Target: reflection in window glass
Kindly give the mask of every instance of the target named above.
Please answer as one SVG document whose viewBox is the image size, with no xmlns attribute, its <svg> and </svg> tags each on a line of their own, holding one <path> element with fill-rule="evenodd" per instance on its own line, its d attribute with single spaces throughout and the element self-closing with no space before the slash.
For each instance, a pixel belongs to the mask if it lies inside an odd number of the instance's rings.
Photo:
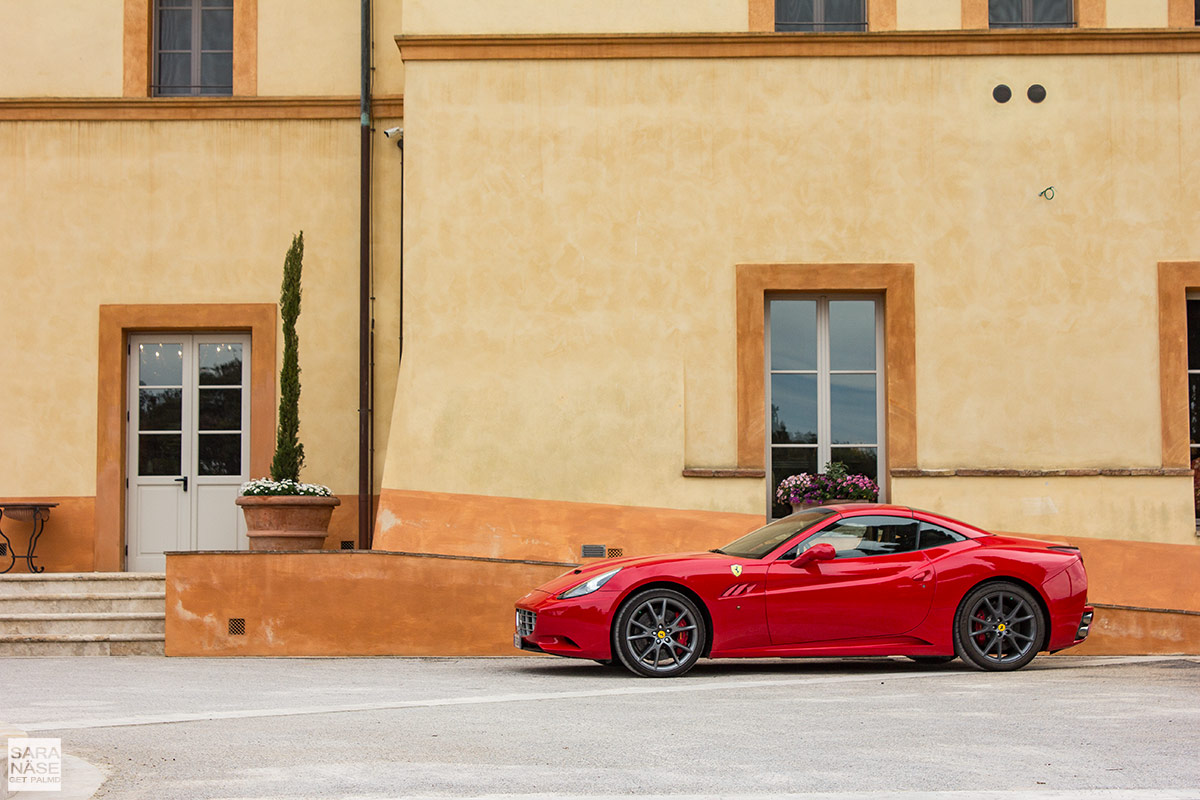
<svg viewBox="0 0 1200 800">
<path fill-rule="evenodd" d="M 943 546 L 956 542 L 963 541 L 967 538 L 961 534 L 930 523 L 922 522 L 920 526 L 919 541 L 919 549 L 925 549 Z"/>
<path fill-rule="evenodd" d="M 183 346 L 179 343 L 139 343 L 139 386 L 164 386 L 175 387 L 182 386 L 183 378 Z"/>
<path fill-rule="evenodd" d="M 206 386 L 240 386 L 242 382 L 242 345 L 237 343 L 226 343 L 210 344 L 206 343 L 198 345 L 199 365 L 199 384 Z"/>
<path fill-rule="evenodd" d="M 820 543 L 828 543 L 834 546 L 837 559 L 887 555 L 917 550 L 918 523 L 915 519 L 885 516 L 861 516 L 839 520 L 802 543 L 798 552 L 802 552 Z"/>
<path fill-rule="evenodd" d="M 816 316 L 817 302 L 813 300 L 784 300 L 771 302 L 771 350 L 770 357 L 773 370 L 796 370 L 815 371 L 817 367 L 817 327 Z"/>
<path fill-rule="evenodd" d="M 830 368 L 836 371 L 847 370 L 875 370 L 876 363 L 875 303 L 871 301 L 829 301 Z"/>
</svg>

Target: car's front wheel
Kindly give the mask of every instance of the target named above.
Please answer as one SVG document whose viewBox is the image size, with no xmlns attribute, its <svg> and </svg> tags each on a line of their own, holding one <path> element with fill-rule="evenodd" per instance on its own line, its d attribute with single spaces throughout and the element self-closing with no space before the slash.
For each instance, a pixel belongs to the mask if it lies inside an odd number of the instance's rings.
<svg viewBox="0 0 1200 800">
<path fill-rule="evenodd" d="M 635 594 L 622 605 L 615 618 L 612 632 L 614 653 L 622 664 L 633 673 L 648 677 L 676 677 L 689 671 L 699 659 L 704 650 L 707 634 L 704 618 L 695 603 L 681 592 L 664 588 L 655 588 Z"/>
<path fill-rule="evenodd" d="M 966 663 L 978 669 L 994 671 L 1008 671 L 1020 669 L 1033 660 L 1037 653 L 1044 636 L 1044 625 L 1040 607 L 1035 597 L 1024 587 L 1008 582 L 993 582 L 977 587 L 965 596 L 956 613 L 954 624 L 954 642 L 956 653 Z"/>
</svg>

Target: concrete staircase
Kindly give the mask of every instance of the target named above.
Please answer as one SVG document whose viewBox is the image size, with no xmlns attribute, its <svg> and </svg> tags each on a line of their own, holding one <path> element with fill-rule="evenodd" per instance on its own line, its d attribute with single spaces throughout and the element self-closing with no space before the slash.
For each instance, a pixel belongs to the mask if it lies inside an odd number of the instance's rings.
<svg viewBox="0 0 1200 800">
<path fill-rule="evenodd" d="M 0 656 L 141 655 L 163 655 L 165 636 L 165 575 L 149 573 L 71 573 L 11 574 L 0 575 Z"/>
</svg>

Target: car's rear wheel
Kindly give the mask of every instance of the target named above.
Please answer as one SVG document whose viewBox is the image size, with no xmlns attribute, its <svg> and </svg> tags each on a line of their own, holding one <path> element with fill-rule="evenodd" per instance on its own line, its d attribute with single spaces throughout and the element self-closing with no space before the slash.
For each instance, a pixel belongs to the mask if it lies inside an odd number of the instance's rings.
<svg viewBox="0 0 1200 800">
<path fill-rule="evenodd" d="M 917 664 L 929 666 L 945 664 L 954 660 L 957 656 L 906 656 L 911 660 Z"/>
<path fill-rule="evenodd" d="M 705 648 L 707 632 L 703 616 L 694 602 L 682 593 L 665 587 L 642 591 L 628 599 L 617 612 L 613 627 L 613 650 L 622 665 L 634 673 L 648 677 L 676 677 L 689 671 L 699 659 Z"/>
<path fill-rule="evenodd" d="M 966 595 L 956 612 L 953 635 L 956 653 L 966 663 L 978 669 L 994 671 L 1009 671 L 1023 668 L 1036 656 L 1044 636 L 1044 625 L 1040 607 L 1035 597 L 1024 587 L 1008 582 L 994 582 L 979 586 Z"/>
</svg>

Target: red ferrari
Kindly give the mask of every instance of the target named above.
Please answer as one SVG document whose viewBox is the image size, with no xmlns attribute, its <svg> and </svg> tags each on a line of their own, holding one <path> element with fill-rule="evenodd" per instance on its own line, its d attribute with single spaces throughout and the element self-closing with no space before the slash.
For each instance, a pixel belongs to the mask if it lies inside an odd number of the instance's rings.
<svg viewBox="0 0 1200 800">
<path fill-rule="evenodd" d="M 812 508 L 771 523 L 710 552 L 613 559 L 577 568 L 534 590 L 517 602 L 514 645 L 523 650 L 621 664 L 638 675 L 667 678 L 687 673 L 700 658 L 877 656 L 902 655 L 924 664 L 946 663 L 957 657 L 979 670 L 1016 670 L 1028 664 L 1040 650 L 1055 652 L 1082 642 L 1088 634 L 1094 611 L 1086 602 L 1087 579 L 1079 549 L 1067 545 L 994 535 L 959 521 L 906 507 L 864 503 Z"/>
</svg>

